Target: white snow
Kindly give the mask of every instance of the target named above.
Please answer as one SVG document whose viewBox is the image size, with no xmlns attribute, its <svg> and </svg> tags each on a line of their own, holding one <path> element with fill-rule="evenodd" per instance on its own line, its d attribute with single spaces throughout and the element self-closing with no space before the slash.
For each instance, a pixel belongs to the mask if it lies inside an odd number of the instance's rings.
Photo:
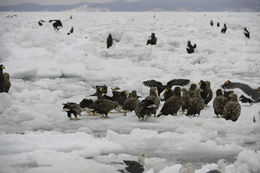
<svg viewBox="0 0 260 173">
<path fill-rule="evenodd" d="M 138 155 L 144 153 L 147 157 L 145 161 L 146 172 L 163 173 L 168 173 L 178 172 L 182 166 L 189 162 L 193 164 L 197 173 L 204 173 L 217 167 L 218 159 L 225 159 L 232 163 L 226 167 L 226 172 L 251 173 L 260 172 L 260 104 L 241 104 L 242 110 L 239 119 L 235 122 L 214 118 L 212 102 L 201 113 L 200 117 L 190 118 L 179 112 L 177 117 L 170 116 L 152 117 L 143 122 L 139 121 L 133 112 L 124 117 L 119 113 L 111 113 L 108 119 L 87 116 L 84 112 L 78 121 L 69 121 L 66 115 L 62 110 L 62 103 L 69 102 L 79 102 L 84 98 L 95 98 L 88 96 L 95 92 L 93 85 L 106 84 L 111 95 L 110 88 L 118 86 L 129 91 L 135 89 L 139 95 L 144 97 L 149 93 L 149 89 L 142 85 L 142 81 L 152 79 L 158 80 L 165 83 L 174 78 L 188 78 L 194 83 L 198 83 L 201 79 L 210 81 L 215 97 L 215 92 L 225 80 L 246 83 L 255 88 L 260 86 L 260 33 L 260 22 L 259 13 L 202 13 L 181 12 L 177 13 L 163 12 L 128 13 L 96 12 L 87 13 L 79 12 L 55 12 L 15 13 L 19 16 L 15 18 L 5 18 L 13 12 L 0 13 L 0 63 L 6 66 L 5 71 L 10 74 L 12 85 L 8 94 L 0 92 L 0 172 L 11 173 L 54 172 L 85 172 L 98 173 L 103 172 L 112 173 L 123 168 L 122 160 L 137 160 Z M 46 21 L 40 28 L 38 20 L 61 19 L 64 26 L 60 31 L 54 31 L 51 24 Z M 197 44 L 196 52 L 190 55 L 186 53 L 186 44 L 187 40 Z M 156 46 L 146 46 L 146 40 L 153 31 L 158 39 Z M 114 36 L 114 44 L 110 49 L 106 49 L 106 38 L 110 32 Z M 242 33 L 245 25 L 251 33 L 251 40 L 246 39 Z M 221 27 L 209 26 L 209 20 L 220 21 Z M 219 34 L 223 23 L 227 24 L 228 29 L 226 34 Z M 73 25 L 75 32 L 67 37 L 67 33 Z M 234 90 L 240 96 L 241 90 Z M 256 123 L 252 123 L 255 116 Z M 72 21 L 68 18 L 73 15 Z"/>
</svg>

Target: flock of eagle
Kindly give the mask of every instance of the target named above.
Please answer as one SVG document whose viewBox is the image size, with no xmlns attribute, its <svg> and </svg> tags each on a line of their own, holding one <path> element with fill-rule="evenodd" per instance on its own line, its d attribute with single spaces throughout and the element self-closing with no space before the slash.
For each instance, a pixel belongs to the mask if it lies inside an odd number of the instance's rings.
<svg viewBox="0 0 260 173">
<path fill-rule="evenodd" d="M 142 82 L 145 86 L 150 87 L 150 94 L 143 99 L 140 95 L 139 97 L 134 89 L 130 94 L 125 90 L 120 92 L 120 88 L 112 88 L 112 96 L 108 96 L 107 93 L 108 88 L 106 85 L 100 86 L 95 86 L 96 92 L 92 95 L 98 98 L 94 101 L 91 99 L 83 99 L 79 104 L 70 102 L 64 103 L 63 109 L 67 114 L 68 118 L 71 120 L 78 120 L 78 115 L 81 115 L 81 112 L 85 110 L 88 111 L 89 115 L 96 115 L 96 113 L 100 114 L 103 118 L 108 118 L 108 113 L 112 110 L 117 110 L 125 115 L 129 111 L 134 111 L 137 117 L 141 120 L 145 120 L 146 117 L 152 115 L 159 117 L 162 115 L 169 115 L 177 116 L 178 111 L 180 110 L 188 116 L 193 116 L 200 115 L 201 110 L 212 100 L 213 94 L 209 81 L 205 81 L 201 80 L 198 85 L 194 84 L 191 84 L 189 90 L 184 87 L 191 83 L 189 79 L 172 79 L 165 85 L 158 81 L 154 80 L 149 80 Z M 214 111 L 217 117 L 222 117 L 228 120 L 236 121 L 240 115 L 241 109 L 237 96 L 233 91 L 226 91 L 222 92 L 222 89 L 216 89 L 216 96 L 213 101 L 213 105 Z M 226 81 L 222 86 L 223 89 L 230 89 L 239 88 L 246 94 L 251 97 L 251 99 L 242 95 L 239 97 L 241 102 L 246 103 L 260 102 L 260 87 L 256 89 L 253 89 L 246 84 L 240 83 L 234 83 L 230 81 Z M 0 92 L 8 92 L 11 86 L 11 85 L 8 73 L 4 72 L 5 67 L 2 63 L 0 66 Z M 160 111 L 157 111 L 162 101 L 163 105 Z M 75 118 L 70 117 L 73 114 Z M 176 88 L 172 89 L 173 85 Z"/>
<path fill-rule="evenodd" d="M 91 99 L 83 99 L 80 104 L 68 102 L 63 104 L 64 105 L 63 110 L 66 111 L 69 119 L 78 119 L 76 115 L 80 115 L 82 110 L 87 110 L 91 116 L 96 113 L 100 114 L 103 118 L 107 118 L 110 111 L 116 109 L 126 115 L 126 112 L 130 111 L 130 112 L 134 111 L 136 115 L 140 120 L 144 120 L 145 117 L 153 115 L 159 117 L 162 115 L 172 115 L 176 116 L 180 109 L 188 116 L 193 116 L 200 115 L 201 110 L 212 100 L 213 93 L 210 87 L 210 81 L 199 81 L 199 87 L 195 84 L 191 84 L 189 90 L 183 87 L 190 83 L 190 80 L 186 79 L 173 79 L 165 85 L 158 81 L 154 80 L 143 81 L 144 86 L 150 87 L 150 94 L 142 100 L 140 96 L 137 96 L 137 93 L 134 89 L 129 95 L 127 91 L 119 91 L 119 88 L 112 89 L 112 96 L 107 96 L 107 86 L 105 85 L 95 87 L 96 91 L 92 96 L 97 96 L 96 102 Z M 214 111 L 217 117 L 222 117 L 228 120 L 236 121 L 240 115 L 241 109 L 237 96 L 233 91 L 226 91 L 222 92 L 222 88 L 216 91 L 216 98 L 214 98 L 213 103 Z M 259 102 L 260 98 L 260 87 L 257 89 L 253 89 L 246 84 L 238 83 L 233 83 L 230 81 L 226 81 L 222 86 L 223 89 L 228 88 L 228 89 L 239 88 L 252 98 L 252 99 L 246 97 L 242 95 L 240 97 L 240 101 L 246 103 Z M 147 41 L 147 44 L 156 45 L 157 38 L 152 32 L 151 39 Z M 111 47 L 113 43 L 113 39 L 110 33 L 107 39 L 107 48 Z M 192 46 L 189 40 L 187 46 L 192 48 L 192 52 L 187 48 L 188 53 L 193 53 L 196 45 Z M 248 38 L 250 38 L 250 34 L 246 28 L 244 28 L 244 35 Z M 224 24 L 224 28 L 221 29 L 221 33 L 225 33 L 227 29 L 226 24 Z M 164 102 L 162 109 L 157 113 L 161 101 Z M 163 99 L 159 98 L 162 92 L 164 97 Z M 215 25 L 211 19 L 210 26 Z M 216 27 L 220 26 L 219 21 Z M 173 86 L 177 86 L 173 90 L 172 89 Z M 73 114 L 75 118 L 70 117 Z"/>
<path fill-rule="evenodd" d="M 182 111 L 187 116 L 199 116 L 201 111 L 213 99 L 213 93 L 210 87 L 210 82 L 201 80 L 198 85 L 193 83 L 188 90 L 184 87 L 191 83 L 189 79 L 173 79 L 165 85 L 158 81 L 154 80 L 148 80 L 143 82 L 144 86 L 150 87 L 150 94 L 144 98 L 137 95 L 136 89 L 130 93 L 117 87 L 112 89 L 112 96 L 107 95 L 107 91 L 108 87 L 106 85 L 100 86 L 95 86 L 96 92 L 90 96 L 98 97 L 95 101 L 91 99 L 83 99 L 79 104 L 70 102 L 64 103 L 63 109 L 67 114 L 68 118 L 71 120 L 78 120 L 78 117 L 84 109 L 88 112 L 90 116 L 95 115 L 101 115 L 102 118 L 108 118 L 108 113 L 113 110 L 116 110 L 126 115 L 125 113 L 134 111 L 139 120 L 144 120 L 149 116 L 159 117 L 162 115 L 170 115 L 177 116 L 178 111 Z M 238 101 L 238 98 L 234 91 L 222 91 L 222 89 L 217 89 L 216 96 L 213 101 L 214 111 L 217 117 L 222 117 L 228 120 L 236 121 L 240 115 L 241 107 Z M 246 97 L 242 95 L 239 98 L 241 102 L 246 103 L 260 102 L 260 88 L 254 89 L 247 85 L 242 83 L 234 83 L 230 81 L 226 81 L 222 86 L 223 89 L 231 89 L 238 88 L 251 97 L 252 99 Z M 163 105 L 160 111 L 158 111 L 161 101 Z M 72 118 L 72 113 L 75 118 Z M 174 89 L 171 88 L 175 85 Z"/>
<path fill-rule="evenodd" d="M 78 104 L 69 102 L 64 104 L 63 110 L 67 112 L 67 115 L 70 120 L 78 120 L 77 116 L 80 115 L 83 110 L 88 110 L 90 115 L 93 113 L 97 113 L 101 115 L 106 119 L 110 110 L 116 109 L 121 111 L 126 115 L 127 111 L 135 111 L 136 115 L 140 120 L 144 120 L 145 117 L 153 115 L 159 117 L 162 115 L 172 115 L 177 116 L 178 111 L 186 112 L 186 116 L 192 116 L 199 115 L 201 110 L 213 99 L 213 93 L 210 87 L 210 82 L 201 80 L 198 85 L 190 83 L 190 80 L 186 79 L 173 79 L 165 85 L 158 81 L 154 80 L 149 80 L 142 82 L 145 86 L 150 87 L 150 94 L 144 98 L 138 96 L 136 91 L 134 89 L 129 95 L 127 91 L 120 91 L 120 88 L 112 88 L 112 96 L 107 96 L 107 91 L 108 89 L 106 85 L 100 86 L 95 86 L 96 92 L 90 96 L 98 97 L 95 101 L 88 99 L 84 99 Z M 240 115 L 241 109 L 237 96 L 233 91 L 222 91 L 222 89 L 216 89 L 216 96 L 213 100 L 213 105 L 215 114 L 229 120 L 236 121 Z M 242 95 L 241 95 L 239 100 L 244 103 L 246 102 L 253 103 L 260 102 L 260 87 L 256 89 L 253 89 L 246 84 L 240 83 L 235 83 L 227 80 L 222 86 L 223 89 L 230 89 L 239 88 L 246 94 L 252 98 L 250 99 Z M 123 161 L 127 168 L 118 171 L 122 172 L 141 173 L 144 171 L 144 155 L 138 157 L 138 162 L 125 160 Z M 5 66 L 1 64 L 0 67 L 0 92 L 8 92 L 11 86 L 8 73 L 4 72 Z M 188 164 L 181 168 L 179 172 L 195 172 L 193 166 Z M 164 102 L 161 110 L 157 114 L 160 102 Z M 212 170 L 207 173 L 216 172 L 221 172 L 217 170 Z M 191 84 L 188 90 L 184 87 Z M 73 114 L 75 118 L 70 117 Z M 173 85 L 175 87 L 172 91 Z M 162 98 L 159 96 L 163 95 Z"/>
<path fill-rule="evenodd" d="M 70 102 L 63 104 L 63 110 L 66 111 L 69 119 L 78 119 L 77 115 L 80 115 L 83 110 L 87 110 L 90 116 L 97 113 L 103 116 L 102 117 L 107 118 L 110 111 L 116 109 L 126 115 L 126 112 L 130 111 L 134 111 L 136 115 L 140 120 L 144 120 L 146 116 L 154 115 L 154 116 L 159 117 L 162 115 L 172 115 L 176 116 L 179 110 L 180 110 L 188 116 L 200 115 L 201 110 L 212 100 L 213 94 L 212 90 L 211 90 L 209 81 L 200 81 L 198 86 L 195 84 L 191 84 L 189 90 L 184 87 L 191 83 L 189 79 L 173 79 L 165 85 L 158 81 L 154 80 L 143 81 L 144 86 L 150 87 L 150 95 L 144 98 L 137 96 L 137 93 L 134 89 L 129 95 L 127 91 L 122 91 L 118 88 L 112 89 L 112 96 L 107 96 L 107 86 L 105 85 L 95 87 L 96 91 L 92 96 L 96 96 L 98 98 L 94 101 L 90 99 L 83 99 L 79 104 Z M 240 115 L 241 109 L 237 96 L 233 91 L 223 91 L 219 88 L 216 92 L 216 96 L 213 101 L 214 112 L 218 117 L 220 116 L 228 120 L 236 121 Z M 247 102 L 251 103 L 260 101 L 260 87 L 257 89 L 253 89 L 248 85 L 240 83 L 234 83 L 230 81 L 226 81 L 222 86 L 223 89 L 227 89 L 240 88 L 245 93 L 251 97 L 252 99 L 246 97 L 242 95 L 240 97 L 240 102 Z M 0 65 L 0 92 L 8 92 L 11 85 L 8 73 L 3 73 L 4 65 Z M 55 30 L 59 30 L 63 26 L 60 20 L 48 20 L 52 23 Z M 246 28 L 244 28 L 245 34 L 246 38 L 250 38 L 250 35 Z M 226 24 L 224 24 L 224 28 L 222 28 L 221 33 L 225 33 L 227 29 Z M 161 102 L 164 102 L 161 110 L 157 113 Z M 41 26 L 45 21 L 41 20 L 37 23 Z M 73 26 L 68 34 L 73 33 Z M 213 21 L 211 20 L 209 25 L 213 26 Z M 163 93 L 163 99 L 159 96 Z M 70 117 L 73 114 L 75 118 Z M 73 19 L 71 15 L 69 19 Z M 217 25 L 219 28 L 219 21 Z M 171 88 L 177 86 L 173 89 Z"/>
</svg>

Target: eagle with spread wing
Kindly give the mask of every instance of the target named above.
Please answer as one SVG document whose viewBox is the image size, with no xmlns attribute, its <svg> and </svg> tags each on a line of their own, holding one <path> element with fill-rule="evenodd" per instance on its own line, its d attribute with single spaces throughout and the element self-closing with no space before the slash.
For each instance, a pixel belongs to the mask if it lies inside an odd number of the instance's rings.
<svg viewBox="0 0 260 173">
<path fill-rule="evenodd" d="M 173 87 L 171 86 L 185 86 L 189 84 L 190 82 L 190 80 L 186 79 L 172 79 L 174 80 L 170 80 L 166 85 L 164 85 L 160 82 L 155 80 L 148 80 L 143 82 L 144 85 L 151 88 L 154 87 L 156 87 L 158 91 L 158 95 L 160 96 L 160 95 L 165 89 L 169 89 Z"/>
<path fill-rule="evenodd" d="M 243 83 L 233 82 L 232 82 L 228 80 L 227 82 L 226 80 L 222 86 L 223 89 L 231 89 L 238 88 L 240 89 L 246 94 L 252 98 L 254 102 L 260 102 L 260 87 L 256 89 L 251 88 L 249 85 Z"/>
</svg>

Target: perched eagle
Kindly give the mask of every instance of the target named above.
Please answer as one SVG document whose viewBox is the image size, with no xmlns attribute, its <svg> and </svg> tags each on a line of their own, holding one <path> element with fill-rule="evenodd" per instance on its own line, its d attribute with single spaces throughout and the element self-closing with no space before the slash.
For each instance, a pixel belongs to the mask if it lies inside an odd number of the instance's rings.
<svg viewBox="0 0 260 173">
<path fill-rule="evenodd" d="M 81 117 L 82 108 L 76 103 L 69 102 L 62 104 L 64 105 L 63 107 L 63 111 L 67 112 L 67 115 L 70 120 L 79 120 L 77 116 L 80 115 Z M 73 114 L 75 118 L 73 119 L 71 116 L 71 114 Z"/>
<path fill-rule="evenodd" d="M 148 96 L 138 104 L 135 110 L 135 112 L 139 119 L 144 120 L 144 117 L 147 116 L 151 116 L 151 114 L 157 115 L 156 114 L 156 112 L 159 107 L 160 103 L 160 101 L 159 97 L 158 97 L 156 92 L 156 88 L 151 88 L 150 91 L 150 95 Z"/>
<path fill-rule="evenodd" d="M 173 96 L 172 96 L 166 101 L 165 102 L 159 114 L 158 113 L 158 117 L 162 115 L 168 115 L 170 114 L 176 116 L 179 109 L 182 107 L 183 103 L 181 97 L 181 89 L 180 87 L 176 87 L 173 92 Z"/>
<path fill-rule="evenodd" d="M 135 110 L 135 109 L 140 102 L 138 99 L 137 94 L 135 90 L 133 90 L 130 95 L 130 97 L 126 99 L 123 105 L 124 115 L 126 115 L 126 111 L 131 111 Z"/>
<path fill-rule="evenodd" d="M 161 101 L 167 101 L 170 97 L 174 96 L 172 95 L 174 94 L 172 89 L 170 88 L 167 89 L 167 87 L 163 92 L 163 98 L 161 98 Z"/>
<path fill-rule="evenodd" d="M 232 94 L 231 97 L 230 101 L 225 105 L 223 113 L 223 118 L 227 119 L 225 120 L 230 120 L 235 121 L 239 118 L 241 111 L 241 107 L 239 103 L 238 102 L 237 96 L 236 94 Z"/>
<path fill-rule="evenodd" d="M 3 71 L 5 68 L 5 67 L 2 63 L 0 66 L 0 93 L 3 92 L 9 93 L 8 92 L 11 86 L 10 79 L 10 77 L 8 73 L 3 73 Z"/>
<path fill-rule="evenodd" d="M 106 94 L 107 92 L 107 86 L 105 85 L 97 85 L 95 86 L 96 92 L 93 94 L 89 96 L 97 96 L 97 98 L 101 98 L 103 94 Z"/>
<path fill-rule="evenodd" d="M 188 110 L 189 106 L 189 101 L 190 97 L 188 93 L 188 90 L 184 88 L 182 88 L 182 96 L 181 97 L 183 105 L 182 106 L 182 111 L 184 114 L 185 110 Z"/>
<path fill-rule="evenodd" d="M 214 112 L 217 116 L 218 117 L 223 115 L 223 111 L 225 106 L 228 101 L 228 100 L 223 94 L 221 89 L 218 89 L 216 92 L 216 96 L 214 100 L 213 99 L 213 104 Z"/>
<path fill-rule="evenodd" d="M 186 114 L 187 115 L 191 115 L 195 116 L 196 114 L 200 115 L 200 111 L 204 108 L 205 103 L 200 93 L 201 93 L 201 89 L 196 89 L 194 95 L 194 96 L 189 99 L 189 105 L 188 110 Z"/>
<path fill-rule="evenodd" d="M 209 81 L 205 81 L 201 80 L 199 83 L 200 89 L 202 89 L 201 93 L 201 97 L 204 99 L 205 103 L 206 107 L 207 105 L 211 100 L 213 95 L 213 93 L 210 87 L 210 83 Z"/>
<path fill-rule="evenodd" d="M 191 83 L 189 90 L 188 91 L 188 95 L 191 97 L 193 97 L 195 94 L 196 89 L 197 91 L 197 85 L 193 83 L 192 85 Z"/>
<path fill-rule="evenodd" d="M 113 44 L 113 39 L 111 34 L 109 34 L 107 38 L 107 49 L 111 47 Z"/>
<path fill-rule="evenodd" d="M 69 35 L 73 33 L 74 32 L 74 28 L 72 26 L 70 30 L 67 34 L 68 35 Z"/>
<path fill-rule="evenodd" d="M 222 25 L 225 26 L 221 29 L 221 33 L 226 33 L 227 29 L 226 24 Z"/>
<path fill-rule="evenodd" d="M 93 103 L 89 105 L 89 108 L 93 110 L 90 112 L 96 112 L 102 115 L 102 117 L 107 118 L 108 118 L 108 112 L 112 110 L 117 108 L 119 106 L 117 102 L 102 98 L 98 99 Z"/>
<path fill-rule="evenodd" d="M 246 38 L 250 39 L 250 34 L 246 27 L 244 29 L 244 34 Z"/>
<path fill-rule="evenodd" d="M 190 80 L 186 79 L 174 79 L 170 81 L 165 85 L 164 86 L 161 82 L 154 80 L 148 80 L 143 82 L 144 85 L 150 87 L 150 88 L 152 87 L 156 87 L 158 91 L 158 93 L 159 97 L 161 93 L 166 89 L 171 89 L 173 85 L 181 86 L 185 86 L 189 84 L 190 82 Z"/>
</svg>

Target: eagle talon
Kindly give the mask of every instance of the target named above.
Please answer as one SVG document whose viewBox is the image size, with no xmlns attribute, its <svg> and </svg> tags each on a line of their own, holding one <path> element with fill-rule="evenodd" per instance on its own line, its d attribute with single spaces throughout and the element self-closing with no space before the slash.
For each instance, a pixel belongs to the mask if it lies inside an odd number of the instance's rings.
<svg viewBox="0 0 260 173">
<path fill-rule="evenodd" d="M 119 113 L 124 113 L 124 110 L 123 112 L 121 108 L 120 108 L 116 111 Z"/>
<path fill-rule="evenodd" d="M 143 121 L 144 121 L 144 117 L 143 117 L 138 120 Z"/>
</svg>

